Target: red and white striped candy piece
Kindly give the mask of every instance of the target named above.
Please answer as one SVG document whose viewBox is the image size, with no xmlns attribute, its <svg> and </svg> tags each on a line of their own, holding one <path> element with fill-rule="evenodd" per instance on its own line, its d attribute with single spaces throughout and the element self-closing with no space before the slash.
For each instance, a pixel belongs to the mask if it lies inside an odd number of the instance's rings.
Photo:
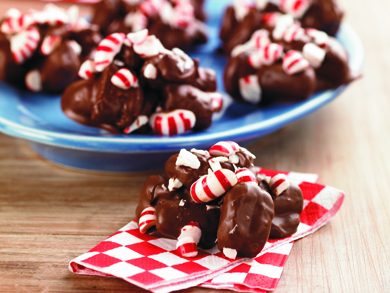
<svg viewBox="0 0 390 293">
<path fill-rule="evenodd" d="M 131 73 L 129 69 L 125 68 L 123 68 L 119 70 L 112 76 L 111 81 L 111 83 L 121 89 L 126 90 L 130 88 L 131 87 L 139 87 L 138 80 L 136 76 Z"/>
<path fill-rule="evenodd" d="M 170 24 L 176 27 L 185 29 L 186 28 L 195 20 L 194 8 L 190 0 L 179 0 L 173 9 L 173 12 L 172 17 L 170 20 Z"/>
<path fill-rule="evenodd" d="M 38 31 L 35 27 L 31 27 L 23 31 L 10 37 L 10 46 L 12 54 L 14 60 L 16 64 L 21 64 L 31 57 L 36 50 L 40 39 L 40 35 Z"/>
<path fill-rule="evenodd" d="M 154 207 L 150 206 L 149 206 L 142 211 L 139 220 L 139 229 L 140 233 L 145 234 L 149 228 L 150 228 L 156 225 L 156 212 Z"/>
<path fill-rule="evenodd" d="M 326 33 L 312 28 L 309 28 L 305 30 L 305 33 L 309 36 L 313 38 L 315 44 L 321 48 L 326 48 L 328 45 L 329 41 L 329 37 Z"/>
<path fill-rule="evenodd" d="M 126 36 L 122 33 L 113 33 L 107 37 L 102 40 L 97 47 L 94 59 L 95 63 L 95 68 L 98 73 L 102 71 L 111 64 L 114 59 L 115 55 L 117 55 L 120 51 Z"/>
<path fill-rule="evenodd" d="M 282 66 L 284 70 L 288 75 L 292 75 L 303 71 L 311 67 L 310 66 L 309 62 L 298 52 L 293 50 L 291 50 L 287 52 L 283 58 L 283 61 Z"/>
<path fill-rule="evenodd" d="M 147 16 L 153 18 L 157 15 L 166 1 L 167 0 L 147 0 L 142 2 L 141 2 L 139 6 L 140 11 Z"/>
<path fill-rule="evenodd" d="M 136 118 L 136 119 L 132 124 L 124 129 L 124 133 L 127 134 L 131 133 L 140 128 L 144 125 L 145 125 L 149 122 L 149 118 L 145 115 L 141 115 Z"/>
<path fill-rule="evenodd" d="M 15 11 L 12 11 L 10 16 L 4 20 L 2 24 L 0 29 L 2 33 L 7 34 L 11 34 L 18 33 L 20 32 L 34 23 L 34 19 L 31 14 L 22 14 L 17 10 L 13 10 Z M 18 15 L 17 11 L 20 13 Z"/>
<path fill-rule="evenodd" d="M 295 18 L 300 18 L 304 15 L 308 8 L 309 8 L 310 4 L 308 0 L 280 0 L 280 6 L 281 10 L 288 14 L 290 14 Z"/>
<path fill-rule="evenodd" d="M 313 68 L 319 68 L 322 64 L 325 58 L 326 52 L 326 51 L 315 44 L 313 43 L 307 43 L 303 48 L 302 53 L 303 57 L 307 60 Z"/>
<path fill-rule="evenodd" d="M 152 64 L 150 63 L 148 64 L 147 64 L 143 71 L 143 75 L 148 79 L 156 79 L 158 74 L 157 68 Z"/>
<path fill-rule="evenodd" d="M 221 94 L 217 92 L 210 92 L 212 93 L 207 93 L 210 98 L 211 98 L 213 110 L 214 112 L 218 112 L 222 108 L 223 104 L 223 98 L 222 94 Z"/>
<path fill-rule="evenodd" d="M 242 97 L 245 101 L 250 103 L 253 104 L 258 104 L 261 100 L 262 91 L 259 83 L 257 75 L 248 75 L 250 76 L 243 77 L 239 79 L 239 87 L 240 93 Z"/>
<path fill-rule="evenodd" d="M 217 143 L 210 148 L 209 153 L 213 156 L 217 157 L 218 156 L 224 156 L 228 157 L 233 154 L 234 154 L 239 151 L 240 151 L 241 147 L 235 142 L 231 141 L 221 141 Z"/>
<path fill-rule="evenodd" d="M 144 14 L 139 11 L 135 11 L 137 12 L 130 12 L 125 16 L 124 21 L 125 26 L 132 29 L 130 30 L 133 32 L 137 32 L 147 28 L 148 24 L 148 19 Z"/>
<path fill-rule="evenodd" d="M 142 29 L 144 30 L 140 30 L 140 31 L 127 34 L 127 38 L 132 44 L 139 45 L 145 42 L 146 41 L 148 36 L 149 36 L 149 32 L 148 29 Z"/>
<path fill-rule="evenodd" d="M 261 16 L 262 21 L 267 25 L 270 26 L 275 26 L 278 18 L 281 16 L 282 16 L 282 14 L 278 12 L 274 12 L 270 13 L 263 13 Z"/>
<path fill-rule="evenodd" d="M 254 184 L 257 186 L 258 186 L 257 180 L 255 176 L 249 169 L 245 168 L 240 168 L 235 171 L 235 173 L 237 178 L 237 182 L 240 183 L 242 182 Z"/>
<path fill-rule="evenodd" d="M 283 34 L 283 40 L 288 43 L 292 43 L 291 42 L 300 40 L 306 42 L 310 41 L 310 38 L 305 34 L 305 30 L 298 24 L 296 23 L 294 23 L 286 29 Z"/>
<path fill-rule="evenodd" d="M 276 19 L 275 26 L 272 32 L 272 35 L 273 39 L 277 40 L 281 40 L 283 37 L 285 32 L 288 28 L 294 24 L 294 20 L 292 16 L 290 15 L 281 15 Z"/>
<path fill-rule="evenodd" d="M 78 74 L 79 77 L 83 79 L 90 79 L 92 78 L 94 73 L 96 72 L 94 62 L 93 60 L 85 60 L 80 67 Z"/>
<path fill-rule="evenodd" d="M 225 193 L 232 187 L 237 184 L 237 179 L 235 173 L 228 169 L 220 169 L 208 175 L 202 177 L 192 184 L 190 191 L 191 196 L 195 202 L 200 203 L 208 202 L 213 200 L 221 196 Z"/>
<path fill-rule="evenodd" d="M 271 42 L 269 38 L 269 33 L 267 30 L 263 29 L 255 31 L 252 35 L 251 38 L 255 43 L 255 48 L 258 49 L 264 48 L 267 45 Z"/>
<path fill-rule="evenodd" d="M 230 160 L 226 157 L 225 156 L 221 157 L 213 157 L 208 160 L 208 162 L 212 171 L 214 172 L 218 170 L 222 169 L 221 164 L 219 163 L 223 162 L 227 162 Z"/>
<path fill-rule="evenodd" d="M 271 190 L 275 196 L 278 196 L 290 187 L 290 183 L 287 179 L 286 175 L 281 173 L 279 173 L 271 178 L 269 185 Z"/>
<path fill-rule="evenodd" d="M 196 117 L 192 111 L 180 109 L 168 112 L 162 112 L 151 114 L 149 123 L 155 133 L 158 134 L 167 136 L 178 135 L 190 130 L 194 127 L 196 121 Z"/>
<path fill-rule="evenodd" d="M 283 53 L 283 48 L 281 45 L 274 43 L 268 43 L 268 44 L 248 56 L 248 61 L 250 65 L 254 68 L 258 69 L 259 68 L 263 65 L 270 65 L 281 58 Z"/>
<path fill-rule="evenodd" d="M 194 222 L 190 222 L 189 224 L 185 226 L 181 229 L 181 233 L 179 237 L 176 245 L 176 249 L 177 253 L 185 257 L 196 257 L 198 253 L 197 246 L 200 240 L 202 233 L 202 232 L 198 224 Z"/>
<path fill-rule="evenodd" d="M 256 0 L 255 3 L 256 8 L 259 10 L 263 10 L 267 5 L 270 1 L 268 0 Z"/>
<path fill-rule="evenodd" d="M 50 3 L 46 5 L 45 6 L 43 10 L 38 12 L 38 11 L 34 13 L 34 17 L 37 23 L 41 24 L 45 24 L 51 26 L 57 26 L 65 24 L 67 24 L 70 22 L 70 18 L 67 12 L 63 9 L 51 3 Z"/>
<path fill-rule="evenodd" d="M 63 37 L 54 35 L 52 36 L 46 36 L 43 41 L 40 48 L 40 53 L 43 55 L 49 55 L 61 44 L 62 38 Z"/>
<path fill-rule="evenodd" d="M 38 69 L 36 69 L 28 72 L 25 77 L 25 82 L 26 86 L 30 91 L 34 92 L 38 92 L 42 90 L 41 74 L 40 73 Z"/>
<path fill-rule="evenodd" d="M 158 54 L 164 49 L 160 41 L 153 35 L 146 37 L 146 40 L 139 44 L 134 44 L 134 51 L 139 55 L 144 58 L 146 58 L 154 56 Z"/>
</svg>

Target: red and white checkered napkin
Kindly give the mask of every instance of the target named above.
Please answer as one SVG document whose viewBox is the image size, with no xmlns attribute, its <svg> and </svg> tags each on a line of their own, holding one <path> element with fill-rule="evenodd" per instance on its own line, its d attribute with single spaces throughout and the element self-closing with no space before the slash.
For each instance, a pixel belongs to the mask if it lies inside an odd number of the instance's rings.
<svg viewBox="0 0 390 293">
<path fill-rule="evenodd" d="M 317 175 L 288 172 L 281 172 L 262 169 L 260 173 L 268 175 L 283 173 L 293 182 L 300 185 L 304 198 L 304 209 L 301 215 L 301 222 L 296 233 L 290 237 L 278 240 L 269 240 L 263 250 L 255 259 L 239 258 L 235 260 L 228 259 L 216 247 L 209 250 L 199 250 L 197 258 L 184 258 L 176 253 L 176 240 L 150 237 L 139 232 L 137 223 L 133 221 L 86 253 L 76 258 L 70 262 L 69 267 L 72 272 L 79 274 L 117 277 L 143 288 L 155 292 L 168 292 L 200 285 L 205 287 L 257 292 L 262 292 L 275 289 L 292 246 L 293 240 L 303 237 L 315 231 L 325 224 L 339 210 L 344 198 L 343 192 L 334 188 L 314 183 L 317 179 Z"/>
</svg>

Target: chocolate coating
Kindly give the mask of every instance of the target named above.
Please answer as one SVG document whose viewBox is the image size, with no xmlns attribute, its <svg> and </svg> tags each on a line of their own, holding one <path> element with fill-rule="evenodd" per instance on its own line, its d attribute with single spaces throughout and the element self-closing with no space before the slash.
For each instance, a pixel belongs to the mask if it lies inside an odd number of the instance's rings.
<svg viewBox="0 0 390 293">
<path fill-rule="evenodd" d="M 183 109 L 192 111 L 196 117 L 196 123 L 193 129 L 196 130 L 202 130 L 208 128 L 212 123 L 212 116 L 214 112 L 212 101 L 208 94 L 190 85 L 186 85 L 168 84 L 164 89 L 164 96 L 165 98 L 164 109 L 168 111 L 178 109 Z"/>
<path fill-rule="evenodd" d="M 123 129 L 131 124 L 140 113 L 143 106 L 143 93 L 139 87 L 123 90 L 115 86 L 111 82 L 111 78 L 119 69 L 118 65 L 112 64 L 105 69 L 99 78 L 95 79 L 78 81 L 70 85 L 65 91 L 62 96 L 61 103 L 62 109 L 67 116 L 80 123 L 87 125 L 100 127 L 113 132 Z"/>
<path fill-rule="evenodd" d="M 221 211 L 221 215 L 219 223 L 217 238 L 218 238 L 218 249 L 228 248 L 235 249 L 239 256 L 254 257 L 261 251 L 268 239 L 271 227 L 272 220 L 274 216 L 274 206 L 271 196 L 256 185 L 245 183 L 239 183 L 227 192 L 222 200 Z"/>
<path fill-rule="evenodd" d="M 74 50 L 68 41 L 64 41 L 53 53 L 48 56 L 44 62 L 40 71 L 41 72 L 42 86 L 46 91 L 53 92 L 59 92 L 63 90 L 66 86 L 78 78 L 77 74 L 80 66 L 80 61 L 79 57 Z"/>
<path fill-rule="evenodd" d="M 186 188 L 190 189 L 192 184 L 202 176 L 207 174 L 209 166 L 208 159 L 206 156 L 201 155 L 197 153 L 192 154 L 196 155 L 200 163 L 200 167 L 197 169 L 193 169 L 189 167 L 185 166 L 177 166 L 176 164 L 177 158 L 179 154 L 174 155 L 169 158 L 165 165 L 165 170 L 169 178 L 176 178 L 181 181 Z"/>
<path fill-rule="evenodd" d="M 275 216 L 272 221 L 272 225 L 270 234 L 270 238 L 279 239 L 287 237 L 293 235 L 297 230 L 298 226 L 300 222 L 300 214 L 302 213 L 303 205 L 303 197 L 301 189 L 296 185 L 290 182 L 290 187 L 288 188 L 277 197 L 270 189 L 267 183 L 263 179 L 262 175 L 258 175 L 258 180 L 260 188 L 267 192 L 271 195 L 274 202 L 274 206 Z"/>
<path fill-rule="evenodd" d="M 193 221 L 198 223 L 202 231 L 202 235 L 198 246 L 205 249 L 212 248 L 215 244 L 220 213 L 220 209 L 208 209 L 206 205 L 199 205 L 193 201 L 187 189 L 183 188 L 170 192 L 166 187 L 168 184 L 168 180 L 160 176 L 150 176 L 143 186 L 140 195 L 139 203 L 136 210 L 137 221 L 142 211 L 147 207 L 151 205 L 155 207 L 156 213 L 156 232 L 150 231 L 152 235 L 160 235 L 164 237 L 176 239 L 180 234 L 181 228 Z M 178 205 L 183 199 L 184 205 Z"/>
<path fill-rule="evenodd" d="M 245 53 L 241 53 L 240 55 L 230 58 L 224 72 L 224 82 L 226 90 L 232 97 L 240 101 L 244 101 L 239 88 L 239 79 L 246 76 L 256 74 L 262 91 L 260 104 L 266 104 L 272 102 L 286 102 L 302 100 L 306 99 L 315 92 L 317 84 L 316 74 L 313 68 L 309 68 L 297 74 L 289 75 L 284 71 L 280 62 L 267 66 L 260 67 L 257 71 L 250 66 L 247 60 L 249 56 Z"/>
</svg>

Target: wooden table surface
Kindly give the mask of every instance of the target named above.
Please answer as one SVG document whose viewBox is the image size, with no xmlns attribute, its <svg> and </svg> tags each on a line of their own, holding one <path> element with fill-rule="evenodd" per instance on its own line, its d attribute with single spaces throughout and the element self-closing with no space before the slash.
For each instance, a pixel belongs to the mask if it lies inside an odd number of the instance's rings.
<svg viewBox="0 0 390 293">
<path fill-rule="evenodd" d="M 337 99 L 316 112 L 259 141 L 249 148 L 257 157 L 257 164 L 264 168 L 319 173 L 321 182 L 345 190 L 346 199 L 339 213 L 324 227 L 317 232 L 296 242 L 275 292 L 390 292 L 390 76 L 390 0 L 340 0 L 347 13 L 346 19 L 359 34 L 365 46 L 366 58 L 363 78 L 352 85 Z M 87 251 L 132 219 L 140 188 L 150 173 L 116 176 L 76 172 L 60 168 L 42 159 L 31 150 L 26 142 L 0 134 L 0 292 L 145 292 L 119 279 L 74 275 L 67 269 L 69 260 Z M 38 8 L 43 4 L 24 1 L 0 1 L 0 13 L 12 6 L 25 10 L 32 6 Z M 193 288 L 182 292 L 224 292 Z"/>
</svg>

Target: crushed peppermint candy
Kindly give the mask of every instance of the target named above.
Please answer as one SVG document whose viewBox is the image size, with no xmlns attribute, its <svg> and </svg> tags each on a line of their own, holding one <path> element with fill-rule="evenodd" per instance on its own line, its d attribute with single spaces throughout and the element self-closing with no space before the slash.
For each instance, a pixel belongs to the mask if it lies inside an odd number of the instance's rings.
<svg viewBox="0 0 390 293">
<path fill-rule="evenodd" d="M 189 167 L 193 169 L 199 169 L 200 166 L 200 162 L 197 156 L 193 154 L 185 149 L 181 149 L 176 161 L 176 166 L 184 166 Z"/>
</svg>

